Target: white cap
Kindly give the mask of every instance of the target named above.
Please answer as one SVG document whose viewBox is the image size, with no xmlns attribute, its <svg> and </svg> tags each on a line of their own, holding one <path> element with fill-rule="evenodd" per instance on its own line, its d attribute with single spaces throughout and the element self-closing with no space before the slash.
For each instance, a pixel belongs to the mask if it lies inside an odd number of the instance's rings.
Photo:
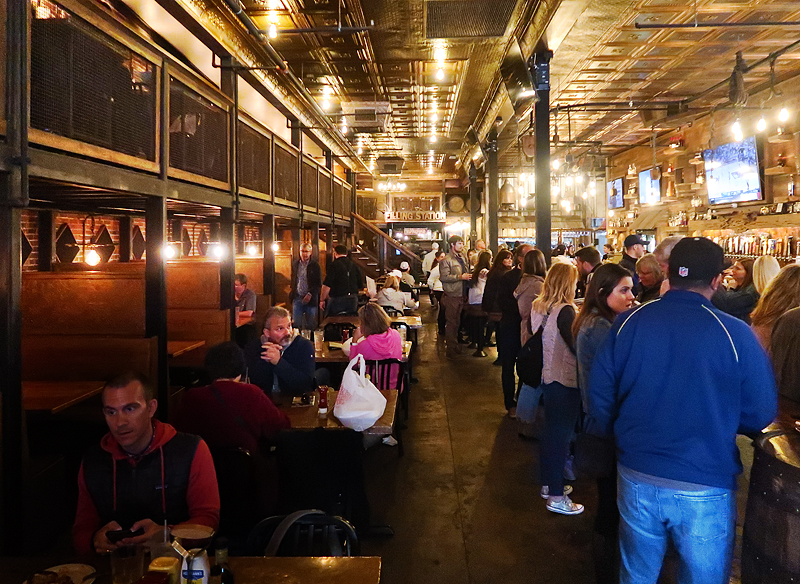
<svg viewBox="0 0 800 584">
<path fill-rule="evenodd" d="M 432 244 L 432 248 L 433 250 L 437 250 L 439 249 L 439 245 L 438 242 L 433 242 Z"/>
<path fill-rule="evenodd" d="M 400 270 L 405 271 L 409 270 L 410 268 L 410 266 L 408 262 L 404 261 L 400 263 Z"/>
<path fill-rule="evenodd" d="M 390 275 L 397 277 L 399 279 L 403 278 L 402 277 L 402 273 L 398 270 L 396 269 L 389 272 L 389 276 Z"/>
</svg>

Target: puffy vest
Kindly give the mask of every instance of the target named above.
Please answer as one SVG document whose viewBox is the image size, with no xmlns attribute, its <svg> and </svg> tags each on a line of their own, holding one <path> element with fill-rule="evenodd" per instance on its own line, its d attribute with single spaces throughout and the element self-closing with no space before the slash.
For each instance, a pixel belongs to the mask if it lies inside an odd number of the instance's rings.
<svg viewBox="0 0 800 584">
<path fill-rule="evenodd" d="M 190 434 L 178 433 L 163 446 L 146 455 L 133 466 L 126 460 L 114 460 L 111 454 L 96 444 L 84 457 L 83 466 L 84 478 L 87 488 L 100 516 L 100 526 L 114 520 L 127 530 L 135 521 L 148 518 L 161 525 L 166 520 L 170 526 L 189 520 L 189 511 L 186 499 L 191 467 L 200 438 Z"/>
</svg>

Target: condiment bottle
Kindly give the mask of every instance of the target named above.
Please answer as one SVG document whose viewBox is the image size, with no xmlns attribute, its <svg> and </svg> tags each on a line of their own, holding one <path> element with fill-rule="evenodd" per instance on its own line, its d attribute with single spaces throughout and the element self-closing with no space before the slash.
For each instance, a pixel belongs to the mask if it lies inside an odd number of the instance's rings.
<svg viewBox="0 0 800 584">
<path fill-rule="evenodd" d="M 328 386 L 320 386 L 318 390 L 319 392 L 319 407 L 318 412 L 321 417 L 327 415 L 328 409 Z"/>
</svg>

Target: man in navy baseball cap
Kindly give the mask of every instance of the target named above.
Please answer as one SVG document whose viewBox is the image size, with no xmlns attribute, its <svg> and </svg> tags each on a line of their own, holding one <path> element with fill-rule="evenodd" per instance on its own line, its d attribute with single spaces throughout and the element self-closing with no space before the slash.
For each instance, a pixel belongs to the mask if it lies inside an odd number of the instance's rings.
<svg viewBox="0 0 800 584">
<path fill-rule="evenodd" d="M 715 278 L 721 274 L 725 267 L 725 259 L 723 249 L 708 238 L 700 237 L 686 237 L 677 243 L 670 254 L 669 263 L 669 279 L 671 288 L 685 289 L 710 286 Z M 712 287 L 717 288 L 718 283 Z"/>
</svg>

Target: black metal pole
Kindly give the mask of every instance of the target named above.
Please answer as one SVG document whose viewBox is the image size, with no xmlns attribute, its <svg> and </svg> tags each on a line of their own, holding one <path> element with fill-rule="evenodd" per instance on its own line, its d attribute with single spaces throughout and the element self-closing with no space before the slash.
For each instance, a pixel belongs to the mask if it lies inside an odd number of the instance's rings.
<svg viewBox="0 0 800 584">
<path fill-rule="evenodd" d="M 487 164 L 488 196 L 486 215 L 487 220 L 488 244 L 490 251 L 496 256 L 498 249 L 498 237 L 499 233 L 498 224 L 499 190 L 497 129 L 495 125 L 490 131 L 487 137 L 487 142 L 485 148 L 488 157 Z"/>
<path fill-rule="evenodd" d="M 473 249 L 478 238 L 477 227 L 477 219 L 480 209 L 480 201 L 478 197 L 477 174 L 477 170 L 474 164 L 470 164 L 468 173 L 469 179 L 470 214 L 470 247 Z M 496 253 L 494 249 L 492 253 Z"/>
<path fill-rule="evenodd" d="M 535 140 L 536 150 L 535 154 L 536 196 L 536 246 L 545 256 L 548 265 L 550 264 L 551 246 L 551 204 L 550 181 L 550 149 L 549 126 L 549 61 L 552 56 L 552 51 L 536 54 L 536 72 L 538 101 L 535 106 L 534 114 L 535 126 Z"/>
<path fill-rule="evenodd" d="M 275 253 L 272 246 L 275 240 L 275 216 L 271 214 L 267 214 L 263 216 L 262 235 L 263 261 L 263 284 L 264 294 L 270 294 L 271 304 L 275 304 L 275 289 L 274 285 L 275 279 Z"/>
<path fill-rule="evenodd" d="M 38 236 L 37 249 L 38 256 L 37 263 L 37 267 L 38 271 L 48 272 L 52 270 L 52 261 L 55 251 L 54 215 L 53 211 L 46 210 L 38 212 L 38 223 L 37 232 Z M 119 253 L 122 254 L 122 248 Z"/>
<path fill-rule="evenodd" d="M 166 199 L 159 197 L 148 197 L 146 203 L 146 264 L 145 268 L 146 286 L 146 305 L 145 324 L 147 337 L 157 337 L 158 351 L 158 378 L 151 381 L 156 385 L 159 404 L 158 413 L 159 419 L 164 421 L 168 420 L 169 384 L 167 353 L 167 306 L 165 261 L 162 252 L 163 248 L 166 243 L 167 221 Z"/>
</svg>

